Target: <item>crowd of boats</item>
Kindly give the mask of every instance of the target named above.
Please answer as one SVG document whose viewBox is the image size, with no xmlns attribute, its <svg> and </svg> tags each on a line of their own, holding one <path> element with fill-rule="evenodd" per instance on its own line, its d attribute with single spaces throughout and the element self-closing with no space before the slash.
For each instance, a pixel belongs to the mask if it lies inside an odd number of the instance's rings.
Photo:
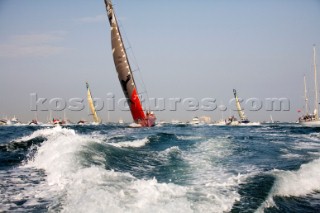
<svg viewBox="0 0 320 213">
<path fill-rule="evenodd" d="M 212 122 L 210 116 L 195 117 L 191 120 L 187 122 L 182 122 L 178 120 L 173 120 L 170 122 L 160 121 L 156 124 L 162 125 L 160 124 L 181 124 L 200 125 L 207 124 L 211 125 L 224 126 L 253 126 L 260 125 L 260 122 L 253 122 L 249 121 L 242 108 L 239 99 L 237 95 L 237 92 L 234 88 L 233 92 L 235 99 L 239 120 L 233 115 L 225 119 L 219 120 L 221 121 Z M 88 82 L 86 82 L 87 94 L 88 105 L 90 109 L 92 117 L 92 121 L 90 122 L 82 119 L 75 123 L 68 120 L 65 115 L 63 119 L 53 118 L 49 118 L 49 121 L 47 123 L 43 123 L 35 119 L 29 122 L 23 124 L 15 116 L 11 119 L 4 118 L 0 120 L 0 125 L 39 125 L 43 126 L 58 125 L 97 125 L 102 124 L 102 121 L 98 115 L 95 109 L 91 92 L 89 86 Z M 140 127 L 136 123 L 127 124 L 131 127 Z M 125 124 L 125 122 L 121 119 L 119 119 L 118 124 Z M 146 112 L 147 115 L 154 113 L 152 112 Z"/>
<path fill-rule="evenodd" d="M 99 124 L 99 123 L 84 121 L 86 120 L 81 120 L 76 123 L 72 122 L 69 120 L 56 118 L 52 118 L 52 119 L 44 123 L 40 121 L 37 119 L 32 119 L 32 120 L 25 123 L 16 118 L 16 116 L 12 117 L 14 118 L 8 119 L 9 118 L 4 118 L 0 119 L 0 126 L 19 126 L 32 125 L 32 126 L 39 125 L 44 126 L 63 125 L 73 125 L 77 124 L 79 125 L 88 124 L 92 125 L 93 124 Z"/>
<path fill-rule="evenodd" d="M 80 120 L 77 122 L 73 122 L 69 120 L 54 118 L 46 122 L 42 122 L 36 119 L 27 122 L 23 122 L 18 119 L 14 116 L 14 117 L 10 119 L 6 118 L 0 119 L 0 126 L 29 126 L 27 125 L 34 126 L 61 126 L 84 125 L 118 125 L 126 127 L 135 127 L 135 123 L 127 122 L 120 118 L 117 122 L 99 122 L 99 123 L 92 121 L 84 120 Z M 211 121 L 211 117 L 207 116 L 194 116 L 191 120 L 187 121 L 182 121 L 175 119 L 168 121 L 161 120 L 155 123 L 159 126 L 166 124 L 175 125 L 188 125 L 199 126 L 203 125 L 222 126 L 257 126 L 266 123 L 266 124 L 275 123 L 280 123 L 278 122 L 268 121 L 260 123 L 261 122 L 252 122 L 242 123 L 241 120 L 236 120 L 235 116 L 231 116 L 225 119 L 222 119 L 218 121 Z"/>
<path fill-rule="evenodd" d="M 15 117 L 11 119 L 0 119 L 0 126 L 25 126 L 29 125 L 32 126 L 60 126 L 83 125 L 122 125 L 126 127 L 136 127 L 134 123 L 130 122 L 126 122 L 121 119 L 118 120 L 118 122 L 108 122 L 102 123 L 104 122 L 97 123 L 92 121 L 82 120 L 77 122 L 73 122 L 69 120 L 54 118 L 50 121 L 44 122 L 34 119 L 28 122 L 22 122 Z M 170 121 L 163 121 L 163 120 L 156 122 L 155 126 L 159 125 L 160 126 L 164 124 L 181 125 L 191 125 L 198 126 L 203 125 L 226 126 L 252 126 L 261 125 L 261 122 L 256 122 L 242 123 L 236 120 L 229 122 L 230 117 L 224 120 L 211 122 L 209 118 L 208 122 L 208 116 L 203 116 L 199 117 L 195 116 L 189 121 L 182 121 L 174 119 Z M 271 123 L 270 121 L 265 123 Z M 235 116 L 230 116 L 233 117 Z"/>
<path fill-rule="evenodd" d="M 87 94 L 87 99 L 89 108 L 91 112 L 92 118 L 92 122 L 87 121 L 82 119 L 75 123 L 66 118 L 64 113 L 64 119 L 53 118 L 49 118 L 49 121 L 46 123 L 39 122 L 38 119 L 34 119 L 29 122 L 24 124 L 19 121 L 15 116 L 11 119 L 5 118 L 0 120 L 0 125 L 76 125 L 97 125 L 102 124 L 102 120 L 98 115 L 95 109 L 93 98 L 89 86 L 88 82 L 86 82 Z M 195 117 L 190 121 L 184 123 L 177 120 L 172 120 L 170 124 L 190 124 L 194 125 L 207 124 L 220 125 L 218 126 L 227 125 L 233 126 L 242 125 L 249 125 L 251 126 L 256 125 L 260 125 L 260 122 L 250 122 L 240 104 L 236 89 L 233 89 L 233 94 L 234 94 L 237 110 L 239 117 L 239 121 L 235 116 L 231 116 L 224 120 L 221 120 L 217 122 L 211 122 L 211 117 L 207 116 Z M 131 123 L 129 127 L 141 127 L 136 123 Z M 147 110 L 146 115 L 148 116 L 152 116 L 154 112 L 148 112 Z M 121 118 L 118 122 L 120 124 L 124 124 L 124 122 Z M 163 124 L 168 122 L 161 121 L 157 124 Z"/>
</svg>

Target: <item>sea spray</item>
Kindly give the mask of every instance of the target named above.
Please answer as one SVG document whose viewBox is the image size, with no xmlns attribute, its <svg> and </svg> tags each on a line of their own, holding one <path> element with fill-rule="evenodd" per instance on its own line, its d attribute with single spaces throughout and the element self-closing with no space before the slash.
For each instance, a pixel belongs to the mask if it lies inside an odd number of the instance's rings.
<svg viewBox="0 0 320 213">
<path fill-rule="evenodd" d="M 320 191 L 320 159 L 317 159 L 305 164 L 304 164 L 296 171 L 285 171 L 276 169 L 271 173 L 275 176 L 276 180 L 273 187 L 270 192 L 268 197 L 264 203 L 260 207 L 256 212 L 263 212 L 263 209 L 276 206 L 276 204 L 273 198 L 277 196 L 285 197 L 289 197 L 293 196 L 294 197 L 305 196 L 315 192 Z"/>
</svg>

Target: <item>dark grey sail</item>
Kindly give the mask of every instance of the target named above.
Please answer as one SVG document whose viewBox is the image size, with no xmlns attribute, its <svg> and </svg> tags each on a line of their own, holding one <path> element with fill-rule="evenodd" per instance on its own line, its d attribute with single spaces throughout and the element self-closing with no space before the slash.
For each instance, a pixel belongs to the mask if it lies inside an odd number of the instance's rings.
<svg viewBox="0 0 320 213">
<path fill-rule="evenodd" d="M 148 112 L 147 116 L 144 112 L 136 87 L 132 71 L 130 65 L 123 42 L 121 34 L 119 29 L 117 20 L 114 12 L 113 7 L 111 0 L 104 0 L 105 4 L 111 29 L 111 41 L 113 56 L 114 61 L 120 83 L 121 83 L 122 89 L 128 102 L 133 119 L 137 123 L 143 126 L 153 126 L 155 122 L 155 117 L 152 113 L 152 117 Z"/>
</svg>

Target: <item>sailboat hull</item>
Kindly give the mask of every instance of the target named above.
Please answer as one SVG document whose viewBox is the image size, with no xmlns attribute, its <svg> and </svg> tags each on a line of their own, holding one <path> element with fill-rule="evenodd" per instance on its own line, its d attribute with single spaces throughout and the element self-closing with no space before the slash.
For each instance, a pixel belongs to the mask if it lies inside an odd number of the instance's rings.
<svg viewBox="0 0 320 213">
<path fill-rule="evenodd" d="M 320 120 L 316 120 L 312 121 L 300 121 L 299 124 L 303 125 L 301 126 L 312 127 L 320 127 Z"/>
<path fill-rule="evenodd" d="M 144 119 L 138 121 L 138 122 L 130 124 L 129 126 L 133 128 L 147 127 L 151 127 L 155 126 L 156 122 L 156 117 L 154 115 L 150 115 L 148 116 Z"/>
<path fill-rule="evenodd" d="M 259 126 L 262 124 L 259 122 L 247 122 L 235 121 L 231 121 L 233 122 L 228 122 L 224 125 L 231 126 Z"/>
<path fill-rule="evenodd" d="M 139 124 L 143 127 L 151 127 L 155 126 L 156 118 L 156 117 L 151 115 L 149 116 L 148 116 L 144 119 L 140 121 L 139 120 Z"/>
</svg>

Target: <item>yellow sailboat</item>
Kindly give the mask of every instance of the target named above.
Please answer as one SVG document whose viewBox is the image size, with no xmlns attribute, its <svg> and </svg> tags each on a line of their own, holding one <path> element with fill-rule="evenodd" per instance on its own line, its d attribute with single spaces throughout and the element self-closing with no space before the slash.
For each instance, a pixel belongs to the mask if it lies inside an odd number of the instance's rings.
<svg viewBox="0 0 320 213">
<path fill-rule="evenodd" d="M 234 116 L 231 117 L 227 119 L 226 125 L 236 125 L 234 126 L 240 125 L 244 125 L 253 126 L 260 125 L 260 123 L 258 122 L 250 122 L 246 116 L 243 109 L 242 108 L 240 104 L 240 101 L 238 97 L 237 92 L 234 88 L 233 91 L 235 99 L 237 109 L 240 120 L 237 121 Z"/>
<path fill-rule="evenodd" d="M 245 124 L 250 122 L 245 115 L 243 110 L 240 104 L 239 97 L 238 99 L 237 93 L 235 89 L 233 89 L 233 91 L 236 103 L 237 110 L 239 115 L 240 119 L 239 123 Z"/>
<path fill-rule="evenodd" d="M 87 98 L 89 107 L 91 112 L 93 116 L 94 123 L 98 123 L 97 124 L 101 123 L 101 120 L 98 116 L 96 112 L 92 97 L 91 92 L 89 88 L 89 86 L 88 82 L 86 82 L 87 92 Z"/>
</svg>

